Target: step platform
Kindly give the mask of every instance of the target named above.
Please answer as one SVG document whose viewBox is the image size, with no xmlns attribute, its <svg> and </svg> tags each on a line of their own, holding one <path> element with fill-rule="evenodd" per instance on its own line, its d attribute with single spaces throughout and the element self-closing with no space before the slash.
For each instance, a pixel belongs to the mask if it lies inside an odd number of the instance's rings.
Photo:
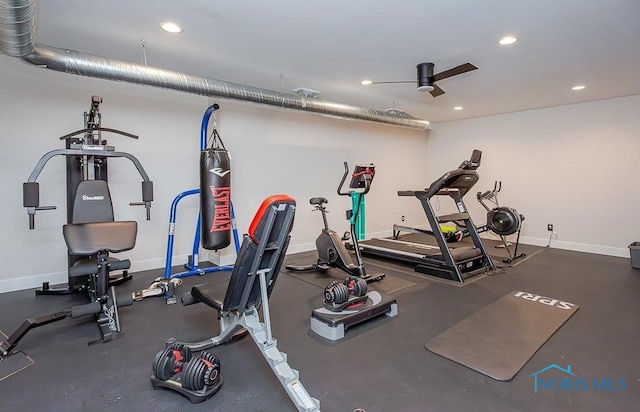
<svg viewBox="0 0 640 412">
<path fill-rule="evenodd" d="M 343 339 L 347 329 L 358 324 L 371 320 L 379 316 L 384 315 L 391 317 L 395 317 L 398 313 L 396 298 L 376 291 L 371 291 L 367 293 L 367 300 L 358 306 L 350 307 L 338 312 L 332 311 L 324 307 L 313 310 L 311 315 L 310 326 L 313 332 L 326 339 L 333 341 Z"/>
</svg>

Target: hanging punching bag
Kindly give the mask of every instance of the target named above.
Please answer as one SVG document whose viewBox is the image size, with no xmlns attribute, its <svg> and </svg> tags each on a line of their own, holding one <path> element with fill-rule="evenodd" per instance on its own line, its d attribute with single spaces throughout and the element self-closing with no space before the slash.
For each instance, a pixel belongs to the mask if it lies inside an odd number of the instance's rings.
<svg viewBox="0 0 640 412">
<path fill-rule="evenodd" d="M 201 237 L 202 247 L 209 250 L 223 249 L 229 245 L 231 240 L 231 199 L 230 192 L 231 176 L 229 155 L 223 144 L 215 128 L 213 134 L 212 146 L 201 151 L 200 166 L 200 181 L 201 219 Z"/>
</svg>

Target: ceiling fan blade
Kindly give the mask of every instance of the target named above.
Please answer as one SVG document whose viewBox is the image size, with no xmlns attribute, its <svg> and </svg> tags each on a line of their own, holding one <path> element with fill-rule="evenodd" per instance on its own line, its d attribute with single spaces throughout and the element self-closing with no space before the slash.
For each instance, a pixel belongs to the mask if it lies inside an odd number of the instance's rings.
<svg viewBox="0 0 640 412">
<path fill-rule="evenodd" d="M 435 88 L 429 93 L 434 97 L 436 97 L 446 93 L 444 91 L 438 86 L 435 84 L 433 84 L 433 88 Z"/>
<path fill-rule="evenodd" d="M 477 67 L 470 63 L 466 63 L 455 67 L 441 72 L 434 75 L 434 81 L 442 80 L 443 79 L 464 73 L 478 69 Z"/>
</svg>

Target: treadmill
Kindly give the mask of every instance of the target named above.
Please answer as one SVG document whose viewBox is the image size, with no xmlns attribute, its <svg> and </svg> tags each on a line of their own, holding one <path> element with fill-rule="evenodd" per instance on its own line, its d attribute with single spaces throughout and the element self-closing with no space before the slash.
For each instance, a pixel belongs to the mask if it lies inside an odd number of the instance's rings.
<svg viewBox="0 0 640 412">
<path fill-rule="evenodd" d="M 437 246 L 423 244 L 394 239 L 374 239 L 358 242 L 363 255 L 392 261 L 411 266 L 417 272 L 462 283 L 474 276 L 496 270 L 494 265 L 485 248 L 463 200 L 464 195 L 478 182 L 479 176 L 476 170 L 480 164 L 482 151 L 474 150 L 470 160 L 466 160 L 457 168 L 446 173 L 430 185 L 426 190 L 412 191 L 398 191 L 398 196 L 415 196 L 422 205 L 432 230 L 416 229 L 395 225 L 394 232 L 398 229 L 431 235 L 437 240 Z M 450 248 L 440 228 L 440 223 L 456 222 L 466 228 L 473 243 L 473 247 L 462 247 Z M 457 207 L 458 213 L 437 216 L 430 200 L 437 197 L 450 197 Z"/>
</svg>

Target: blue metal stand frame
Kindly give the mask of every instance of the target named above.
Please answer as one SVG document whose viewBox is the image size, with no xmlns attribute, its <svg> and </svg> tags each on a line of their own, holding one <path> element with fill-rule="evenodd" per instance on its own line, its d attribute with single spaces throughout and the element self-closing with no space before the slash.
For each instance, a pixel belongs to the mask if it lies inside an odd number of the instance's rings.
<svg viewBox="0 0 640 412">
<path fill-rule="evenodd" d="M 167 247 L 164 278 L 169 279 L 179 278 L 219 271 L 229 270 L 233 270 L 233 265 L 207 267 L 203 268 L 199 267 L 199 261 L 201 214 L 200 212 L 198 215 L 191 258 L 189 262 L 184 265 L 187 271 L 171 274 L 174 240 L 176 215 L 178 203 L 183 198 L 192 195 L 200 194 L 200 189 L 193 189 L 183 192 L 174 198 L 171 206 Z M 213 113 L 218 109 L 218 105 L 215 104 L 207 108 L 203 116 L 201 127 L 200 150 L 206 150 L 207 142 L 207 131 L 210 118 Z M 239 251 L 240 245 L 235 218 L 233 203 L 231 203 L 230 211 L 231 215 L 231 221 L 236 255 Z"/>
<path fill-rule="evenodd" d="M 169 231 L 168 238 L 164 277 L 165 279 L 180 278 L 195 275 L 201 275 L 212 272 L 233 269 L 233 265 L 208 267 L 203 269 L 199 267 L 200 232 L 201 218 L 200 214 L 198 215 L 194 238 L 191 261 L 183 265 L 188 271 L 171 274 L 173 249 L 175 233 L 175 224 L 177 208 L 179 201 L 186 196 L 195 195 L 200 193 L 200 189 L 193 189 L 181 193 L 173 200 L 170 213 Z M 231 203 L 231 218 L 234 241 L 236 252 L 237 254 L 240 247 L 233 205 Z"/>
</svg>

